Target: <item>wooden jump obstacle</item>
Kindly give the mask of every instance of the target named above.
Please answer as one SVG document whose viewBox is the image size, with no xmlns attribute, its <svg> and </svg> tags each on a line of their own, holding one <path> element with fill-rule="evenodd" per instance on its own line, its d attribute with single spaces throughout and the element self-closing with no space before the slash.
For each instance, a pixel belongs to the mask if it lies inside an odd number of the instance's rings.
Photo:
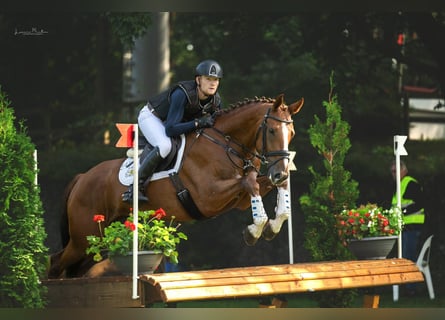
<svg viewBox="0 0 445 320">
<path fill-rule="evenodd" d="M 139 275 L 138 286 L 139 299 L 132 299 L 132 276 L 109 276 L 93 278 L 84 277 L 80 278 L 56 279 L 41 280 L 42 284 L 48 287 L 48 307 L 78 308 L 101 307 L 145 307 L 157 302 L 171 303 L 189 301 L 243 298 L 262 298 L 293 293 L 392 285 L 424 281 L 423 276 L 414 262 L 404 259 L 387 259 L 383 260 L 368 260 L 352 261 L 305 263 L 220 269 L 214 270 L 150 274 Z M 364 307 L 378 307 L 379 297 L 369 295 L 364 297 Z M 283 302 L 275 297 L 271 303 L 277 307 L 283 306 Z"/>
<path fill-rule="evenodd" d="M 153 274 L 145 274 L 140 276 L 143 304 L 147 306 L 155 302 L 162 302 L 166 303 L 216 299 L 226 299 L 269 296 L 302 292 L 308 292 L 392 285 L 424 281 L 423 276 L 414 262 L 406 259 L 385 259 L 379 260 L 342 261 L 277 265 L 222 269 L 202 271 Z M 375 299 L 370 302 L 375 307 Z"/>
<path fill-rule="evenodd" d="M 48 300 L 47 308 L 92 308 L 115 307 L 143 307 L 140 299 L 132 299 L 132 276 L 108 276 L 106 277 L 99 277 L 95 278 L 87 277 L 56 279 L 50 279 L 42 280 L 41 283 L 48 288 L 47 300 Z"/>
</svg>

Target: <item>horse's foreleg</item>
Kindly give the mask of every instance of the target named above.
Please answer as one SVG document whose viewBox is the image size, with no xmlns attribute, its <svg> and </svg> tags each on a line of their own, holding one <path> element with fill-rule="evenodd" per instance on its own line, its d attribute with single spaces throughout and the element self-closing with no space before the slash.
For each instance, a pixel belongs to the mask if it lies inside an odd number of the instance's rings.
<svg viewBox="0 0 445 320">
<path fill-rule="evenodd" d="M 270 219 L 264 229 L 263 233 L 263 237 L 267 240 L 272 240 L 280 231 L 283 224 L 289 217 L 291 213 L 291 208 L 290 195 L 288 189 L 283 187 L 278 187 L 277 201 L 277 205 L 275 209 L 275 219 Z"/>
<path fill-rule="evenodd" d="M 244 237 L 246 244 L 250 245 L 254 245 L 260 237 L 266 224 L 268 220 L 268 217 L 265 211 L 262 200 L 261 196 L 251 196 L 251 204 L 253 223 L 254 224 L 248 225 L 244 233 Z"/>
<path fill-rule="evenodd" d="M 262 198 L 260 194 L 260 186 L 257 180 L 257 172 L 254 170 L 252 170 L 246 174 L 242 182 L 244 189 L 250 194 L 251 198 L 251 207 L 253 220 L 253 224 L 247 226 L 243 232 L 245 241 L 247 245 L 254 245 L 260 237 L 267 222 L 268 218 L 264 208 Z"/>
</svg>

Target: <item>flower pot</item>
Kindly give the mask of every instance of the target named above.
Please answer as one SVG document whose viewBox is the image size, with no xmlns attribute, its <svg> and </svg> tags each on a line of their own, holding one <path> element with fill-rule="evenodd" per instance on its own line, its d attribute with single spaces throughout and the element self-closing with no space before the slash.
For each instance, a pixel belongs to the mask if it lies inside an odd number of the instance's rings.
<svg viewBox="0 0 445 320">
<path fill-rule="evenodd" d="M 355 257 L 360 260 L 369 259 L 385 259 L 391 251 L 395 243 L 399 236 L 385 236 L 383 237 L 372 237 L 364 238 L 360 240 L 356 239 L 352 239 L 348 240 L 348 248 Z"/>
<path fill-rule="evenodd" d="M 151 251 L 138 251 L 138 274 L 149 273 L 153 273 L 157 268 L 161 262 L 164 254 Z M 132 274 L 133 270 L 133 253 L 131 252 L 126 255 L 116 255 L 110 258 L 116 267 L 124 274 L 128 275 Z"/>
</svg>

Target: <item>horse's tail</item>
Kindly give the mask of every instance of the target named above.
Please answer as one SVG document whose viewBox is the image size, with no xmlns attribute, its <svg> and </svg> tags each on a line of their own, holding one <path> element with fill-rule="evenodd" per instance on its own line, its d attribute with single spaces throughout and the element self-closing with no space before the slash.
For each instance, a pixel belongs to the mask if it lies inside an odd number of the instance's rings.
<svg viewBox="0 0 445 320">
<path fill-rule="evenodd" d="M 69 230 L 68 216 L 68 212 L 67 203 L 70 196 L 73 188 L 79 179 L 81 175 L 82 174 L 77 174 L 71 181 L 68 185 L 65 190 L 64 196 L 63 207 L 63 212 L 60 223 L 60 224 L 62 247 L 65 248 L 68 243 L 70 239 Z"/>
</svg>

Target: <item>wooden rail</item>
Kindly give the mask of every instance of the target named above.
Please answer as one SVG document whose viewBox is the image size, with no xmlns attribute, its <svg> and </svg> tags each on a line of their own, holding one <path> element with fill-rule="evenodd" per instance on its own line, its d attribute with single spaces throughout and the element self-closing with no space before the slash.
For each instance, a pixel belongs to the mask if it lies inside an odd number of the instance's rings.
<svg viewBox="0 0 445 320">
<path fill-rule="evenodd" d="M 185 301 L 247 297 L 267 296 L 303 292 L 307 292 L 390 285 L 424 281 L 423 275 L 413 261 L 403 259 L 386 259 L 382 260 L 370 260 L 308 263 L 285 265 L 278 265 L 223 269 L 189 272 L 182 272 L 155 274 L 145 274 L 140 276 L 143 304 L 148 305 L 154 302 L 163 302 L 167 303 Z"/>
<path fill-rule="evenodd" d="M 88 278 L 84 277 L 80 278 L 50 279 L 42 280 L 42 285 L 46 286 L 48 290 L 47 297 L 48 302 L 47 307 L 50 308 L 92 308 L 115 307 L 142 307 L 141 299 L 132 299 L 132 276 L 110 276 L 108 277 Z"/>
</svg>

